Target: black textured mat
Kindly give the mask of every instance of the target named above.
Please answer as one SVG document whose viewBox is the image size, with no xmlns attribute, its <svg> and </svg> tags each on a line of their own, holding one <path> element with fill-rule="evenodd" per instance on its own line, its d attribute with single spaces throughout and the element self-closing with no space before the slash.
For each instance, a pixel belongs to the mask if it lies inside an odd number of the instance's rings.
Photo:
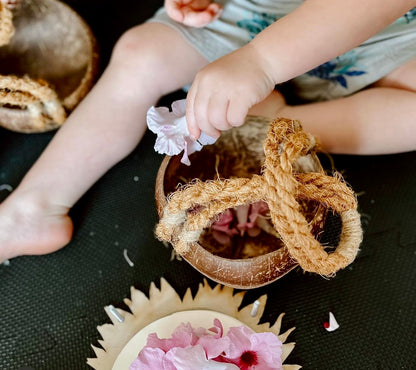
<svg viewBox="0 0 416 370">
<path fill-rule="evenodd" d="M 162 158 L 153 151 L 154 136 L 149 133 L 131 155 L 112 169 L 84 196 L 71 213 L 76 226 L 74 239 L 67 247 L 51 255 L 13 259 L 9 266 L 0 265 L 0 369 L 87 369 L 86 358 L 95 356 L 89 344 L 98 345 L 99 334 L 95 326 L 110 322 L 102 307 L 111 304 L 124 308 L 123 298 L 128 297 L 131 285 L 147 293 L 150 283 L 164 277 L 182 295 L 189 285 L 194 293 L 203 277 L 185 262 L 170 261 L 171 251 L 154 239 L 153 229 L 157 219 L 154 197 L 154 183 L 157 169 Z M 305 369 L 416 369 L 416 353 L 414 349 L 416 337 L 416 221 L 414 215 L 416 208 L 416 178 L 414 174 L 415 152 L 406 154 L 374 157 L 334 156 L 335 164 L 358 194 L 365 232 L 360 254 L 352 265 L 329 280 L 296 270 L 271 285 L 248 292 L 243 302 L 250 303 L 265 292 L 269 295 L 263 321 L 274 322 L 280 312 L 285 312 L 282 329 L 297 326 L 289 338 L 297 344 L 287 362 L 299 364 Z M 92 0 L 82 1 L 68 1 L 91 25 L 100 43 L 104 64 L 108 58 L 112 45 L 122 31 L 150 16 L 160 3 L 148 0 L 115 2 Z M 0 129 L 0 183 L 16 186 L 54 134 L 23 135 Z M 340 325 L 338 331 L 327 333 L 322 323 L 327 320 L 329 311 L 333 312 Z M 122 255 L 125 248 L 135 265 L 132 269 Z M 0 199 L 7 197 L 7 191 L 1 191 Z"/>
</svg>

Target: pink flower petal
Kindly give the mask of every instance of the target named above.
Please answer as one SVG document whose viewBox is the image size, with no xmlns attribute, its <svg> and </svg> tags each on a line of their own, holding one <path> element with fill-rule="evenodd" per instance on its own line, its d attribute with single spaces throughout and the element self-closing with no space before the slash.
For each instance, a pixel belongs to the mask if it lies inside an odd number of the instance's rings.
<svg viewBox="0 0 416 370">
<path fill-rule="evenodd" d="M 283 369 L 281 358 L 282 351 L 281 349 L 282 345 L 277 336 L 270 332 L 262 333 L 253 333 L 250 329 L 243 327 L 232 328 L 231 327 L 227 335 L 230 339 L 230 345 L 229 350 L 225 352 L 225 358 L 229 361 L 231 361 L 236 364 L 242 369 L 271 370 L 279 370 Z M 247 363 L 252 360 L 251 364 Z"/>
<path fill-rule="evenodd" d="M 231 359 L 240 357 L 243 352 L 251 347 L 250 337 L 253 333 L 253 331 L 245 326 L 239 327 L 233 327 L 228 330 L 227 336 L 230 340 L 230 346 L 228 350 L 225 354 L 226 357 Z"/>
<path fill-rule="evenodd" d="M 213 223 L 213 225 L 220 226 L 229 226 L 229 224 L 233 221 L 234 217 L 233 212 L 229 209 L 227 209 L 227 210 L 220 214 L 218 220 Z"/>
<path fill-rule="evenodd" d="M 227 234 L 224 232 L 213 230 L 212 234 L 214 239 L 221 244 L 225 245 L 230 243 L 231 241 L 231 237 Z"/>
<path fill-rule="evenodd" d="M 223 335 L 223 328 L 222 324 L 219 319 L 215 318 L 214 321 L 214 327 L 213 327 L 209 329 L 208 330 L 216 334 L 213 336 L 218 339 L 222 337 Z"/>
<path fill-rule="evenodd" d="M 265 216 L 269 213 L 269 209 L 268 204 L 262 201 L 259 201 L 254 203 L 251 206 L 249 217 L 249 220 L 254 223 L 259 215 Z"/>
<path fill-rule="evenodd" d="M 186 99 L 182 99 L 180 100 L 174 101 L 171 105 L 172 111 L 176 116 L 180 117 L 185 115 L 186 113 Z"/>
<path fill-rule="evenodd" d="M 214 359 L 221 355 L 222 354 L 228 349 L 230 342 L 229 338 L 225 337 L 221 338 L 215 338 L 212 336 L 204 336 L 199 339 L 198 344 L 202 346 L 205 352 L 208 359 Z"/>
<path fill-rule="evenodd" d="M 172 114 L 167 107 L 155 107 L 153 106 L 148 110 L 147 115 L 147 125 L 150 130 L 156 134 L 158 134 L 165 124 L 171 122 L 171 114 Z"/>
<path fill-rule="evenodd" d="M 161 135 L 157 137 L 154 148 L 157 153 L 162 154 L 166 154 L 171 156 L 179 154 L 185 147 L 186 149 L 186 144 L 181 137 L 174 136 L 170 136 L 165 134 L 166 135 Z"/>
<path fill-rule="evenodd" d="M 239 224 L 243 224 L 246 223 L 248 217 L 250 206 L 249 204 L 244 204 L 246 205 L 242 205 L 235 207 L 236 211 L 237 219 Z"/>
<path fill-rule="evenodd" d="M 204 132 L 201 132 L 201 134 L 198 140 L 202 145 L 211 145 L 215 143 L 217 139 L 217 138 L 212 137 L 208 135 Z"/>
<path fill-rule="evenodd" d="M 147 347 L 159 348 L 166 352 L 170 350 L 171 348 L 180 347 L 184 348 L 185 347 L 196 344 L 199 338 L 192 327 L 189 323 L 181 323 L 175 330 L 172 334 L 171 338 L 163 339 L 159 338 L 156 333 L 152 333 L 148 335 L 147 342 Z"/>
<path fill-rule="evenodd" d="M 164 351 L 158 348 L 144 347 L 140 352 L 137 358 L 130 364 L 129 370 L 157 370 L 164 369 L 163 364 L 163 359 L 165 355 Z M 176 370 L 173 366 L 171 370 Z"/>
<path fill-rule="evenodd" d="M 251 344 L 251 349 L 256 352 L 257 352 L 262 363 L 266 364 L 271 369 L 282 369 L 282 363 L 281 359 L 282 351 L 282 344 L 275 334 L 269 332 L 264 333 L 257 333 L 253 334 L 250 338 Z"/>
<path fill-rule="evenodd" d="M 261 233 L 261 229 L 255 223 L 253 226 L 247 229 L 247 234 L 251 237 L 256 237 Z"/>
<path fill-rule="evenodd" d="M 232 364 L 219 362 L 213 360 L 207 359 L 204 349 L 199 345 L 194 346 L 186 348 L 175 348 L 170 351 L 166 354 L 166 359 L 172 362 L 177 370 L 195 370 L 199 369 L 208 370 L 238 370 L 238 367 Z"/>
<path fill-rule="evenodd" d="M 147 124 L 150 130 L 157 134 L 155 149 L 159 154 L 178 155 L 183 149 L 184 153 L 181 162 L 185 164 L 190 165 L 188 156 L 197 151 L 201 150 L 203 145 L 214 143 L 217 140 L 201 132 L 201 139 L 197 141 L 191 139 L 187 126 L 185 114 L 186 110 L 186 100 L 172 102 L 172 112 L 166 107 L 151 107 L 147 113 Z"/>
</svg>

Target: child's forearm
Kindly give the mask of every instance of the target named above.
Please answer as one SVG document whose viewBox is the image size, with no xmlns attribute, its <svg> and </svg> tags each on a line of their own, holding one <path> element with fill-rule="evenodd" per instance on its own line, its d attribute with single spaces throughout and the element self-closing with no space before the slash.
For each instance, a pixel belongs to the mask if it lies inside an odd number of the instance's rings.
<svg viewBox="0 0 416 370">
<path fill-rule="evenodd" d="M 276 83 L 280 83 L 306 72 L 319 65 L 351 49 L 363 42 L 393 22 L 416 5 L 416 0 L 307 0 L 291 13 L 273 24 L 258 35 L 248 46 L 253 48 L 254 52 L 262 59 L 262 63 Z"/>
</svg>

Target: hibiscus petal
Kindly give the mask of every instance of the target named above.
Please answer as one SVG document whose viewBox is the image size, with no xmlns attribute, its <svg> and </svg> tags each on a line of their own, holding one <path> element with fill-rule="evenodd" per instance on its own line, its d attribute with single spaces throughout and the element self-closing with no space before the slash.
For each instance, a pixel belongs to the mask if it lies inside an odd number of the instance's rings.
<svg viewBox="0 0 416 370">
<path fill-rule="evenodd" d="M 216 220 L 213 225 L 217 225 L 218 226 L 223 225 L 227 225 L 228 226 L 233 220 L 234 216 L 233 212 L 229 209 L 228 209 L 219 215 L 217 222 Z"/>
<path fill-rule="evenodd" d="M 172 108 L 172 112 L 177 116 L 184 116 L 186 113 L 186 99 L 182 99 L 180 100 L 174 101 L 171 106 Z"/>
<path fill-rule="evenodd" d="M 181 159 L 181 163 L 186 164 L 184 165 L 190 166 L 191 163 L 188 156 L 188 147 L 186 143 L 184 147 L 184 152 L 182 157 Z"/>
<path fill-rule="evenodd" d="M 194 346 L 186 348 L 175 348 L 170 351 L 166 354 L 166 359 L 170 360 L 175 366 L 177 370 L 193 370 L 197 369 L 212 370 L 234 370 L 239 369 L 237 366 L 232 364 L 219 362 L 212 360 L 207 359 L 204 349 L 199 345 Z"/>
<path fill-rule="evenodd" d="M 204 132 L 201 132 L 201 134 L 198 140 L 202 145 L 211 145 L 215 143 L 217 139 L 217 138 L 212 137 L 208 135 Z"/>
<path fill-rule="evenodd" d="M 221 244 L 225 245 L 230 243 L 231 241 L 231 237 L 225 233 L 222 233 L 224 232 L 214 230 L 212 233 L 214 239 Z"/>
<path fill-rule="evenodd" d="M 163 357 L 165 356 L 165 352 L 159 348 L 155 348 L 145 347 L 140 352 L 137 358 L 130 364 L 129 370 L 158 370 L 163 369 Z"/>
<path fill-rule="evenodd" d="M 160 133 L 159 132 L 166 123 L 173 123 L 172 116 L 172 114 L 167 107 L 157 107 L 152 106 L 147 112 L 147 125 L 150 130 L 156 134 Z"/>
<path fill-rule="evenodd" d="M 159 338 L 156 333 L 149 333 L 147 340 L 147 347 L 159 348 L 163 350 L 164 352 L 168 352 L 171 348 L 178 347 L 185 347 L 196 344 L 198 340 L 198 337 L 192 327 L 189 323 L 182 323 L 173 331 L 171 338 Z"/>
<path fill-rule="evenodd" d="M 221 322 L 219 319 L 215 318 L 214 321 L 214 326 L 208 330 L 210 331 L 216 334 L 213 336 L 216 338 L 221 338 L 223 335 L 223 327 Z"/>
<path fill-rule="evenodd" d="M 197 141 L 193 140 L 188 136 L 189 137 L 185 137 L 186 142 L 188 150 L 188 153 L 191 154 L 195 152 L 195 151 L 199 151 L 204 147 Z"/>
<path fill-rule="evenodd" d="M 198 339 L 198 344 L 202 346 L 205 352 L 208 359 L 215 359 L 227 350 L 230 344 L 229 338 L 225 337 L 221 338 L 216 338 L 210 335 L 206 335 Z"/>
<path fill-rule="evenodd" d="M 184 149 L 184 153 L 181 162 L 190 166 L 189 156 L 196 151 L 200 151 L 204 145 L 213 143 L 217 140 L 201 132 L 200 140 L 196 141 L 191 139 L 187 126 L 186 117 L 186 100 L 172 102 L 172 112 L 166 107 L 151 107 L 147 113 L 147 125 L 151 131 L 157 134 L 155 149 L 159 154 L 177 155 Z"/>
<path fill-rule="evenodd" d="M 246 223 L 248 216 L 250 208 L 250 205 L 248 204 L 244 204 L 246 205 L 242 205 L 235 207 L 236 211 L 237 219 L 239 224 L 243 224 Z"/>
<path fill-rule="evenodd" d="M 254 223 L 259 215 L 266 216 L 269 212 L 269 208 L 267 204 L 263 201 L 260 201 L 253 203 L 251 206 L 249 217 L 249 220 Z"/>
<path fill-rule="evenodd" d="M 261 229 L 256 225 L 254 224 L 253 226 L 247 229 L 247 234 L 251 237 L 256 237 L 261 233 Z"/>
<path fill-rule="evenodd" d="M 186 144 L 182 141 L 181 143 L 182 138 L 180 137 L 172 137 L 165 135 L 158 135 L 157 139 L 156 140 L 154 148 L 157 153 L 161 154 L 165 154 L 170 155 L 170 156 L 179 154 L 186 146 Z"/>
<path fill-rule="evenodd" d="M 259 362 L 263 364 L 263 369 L 271 369 L 278 370 L 283 368 L 281 357 L 282 353 L 282 344 L 276 335 L 270 332 L 265 332 L 263 333 L 256 333 L 250 336 L 251 348 L 252 351 L 256 352 L 258 357 L 260 361 Z"/>
<path fill-rule="evenodd" d="M 240 357 L 243 352 L 251 349 L 250 337 L 253 333 L 253 331 L 245 326 L 239 327 L 231 327 L 228 332 L 226 336 L 230 339 L 230 344 L 229 348 L 225 353 L 225 357 L 232 359 Z"/>
</svg>

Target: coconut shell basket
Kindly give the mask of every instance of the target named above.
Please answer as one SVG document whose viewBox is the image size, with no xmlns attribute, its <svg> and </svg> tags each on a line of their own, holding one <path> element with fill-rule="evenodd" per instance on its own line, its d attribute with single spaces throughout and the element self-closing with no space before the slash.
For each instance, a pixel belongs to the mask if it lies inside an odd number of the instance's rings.
<svg viewBox="0 0 416 370">
<path fill-rule="evenodd" d="M 97 72 L 98 56 L 96 42 L 88 26 L 75 11 L 62 2 L 55 0 L 23 0 L 12 11 L 0 2 L 0 126 L 17 132 L 28 133 L 44 132 L 58 128 L 91 88 Z"/>
<path fill-rule="evenodd" d="M 156 182 L 156 199 L 160 221 L 156 228 L 156 236 L 161 240 L 172 244 L 176 253 L 190 263 L 193 267 L 212 280 L 234 288 L 248 289 L 263 286 L 277 280 L 299 265 L 304 271 L 330 276 L 351 263 L 355 258 L 362 239 L 362 232 L 355 194 L 338 174 L 326 175 L 318 158 L 319 144 L 313 136 L 303 131 L 300 122 L 288 119 L 277 119 L 273 121 L 260 117 L 248 117 L 243 126 L 224 132 L 214 145 L 209 145 L 190 156 L 191 166 L 180 164 L 180 156 L 165 157 L 159 169 Z M 223 245 L 213 238 L 211 226 L 223 213 L 243 205 L 249 205 L 260 201 L 266 203 L 269 209 L 266 219 L 269 225 L 253 238 L 248 235 L 233 235 L 231 244 Z M 320 238 L 329 217 L 338 216 L 340 226 L 336 245 L 321 245 Z"/>
</svg>

